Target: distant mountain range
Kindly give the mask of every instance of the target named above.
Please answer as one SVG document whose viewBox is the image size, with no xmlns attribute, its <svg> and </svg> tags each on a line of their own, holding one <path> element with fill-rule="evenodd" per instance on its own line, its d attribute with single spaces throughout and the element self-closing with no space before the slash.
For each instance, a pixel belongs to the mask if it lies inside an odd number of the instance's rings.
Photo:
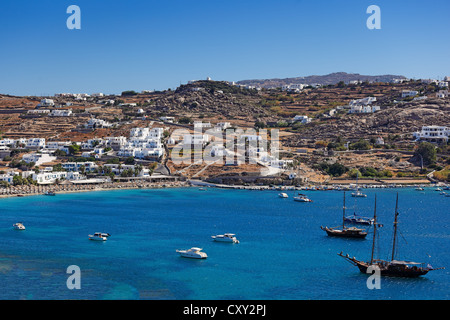
<svg viewBox="0 0 450 320">
<path fill-rule="evenodd" d="M 242 85 L 255 86 L 266 88 L 271 88 L 280 87 L 284 85 L 297 84 L 306 84 L 310 85 L 315 84 L 325 85 L 336 84 L 342 81 L 345 83 L 349 83 L 351 81 L 358 81 L 356 80 L 364 81 L 389 82 L 395 79 L 406 79 L 406 77 L 399 75 L 378 75 L 374 76 L 357 74 L 352 74 L 344 72 L 339 72 L 326 75 L 314 75 L 303 77 L 299 77 L 280 79 L 262 79 L 246 80 L 238 81 L 237 83 Z"/>
</svg>

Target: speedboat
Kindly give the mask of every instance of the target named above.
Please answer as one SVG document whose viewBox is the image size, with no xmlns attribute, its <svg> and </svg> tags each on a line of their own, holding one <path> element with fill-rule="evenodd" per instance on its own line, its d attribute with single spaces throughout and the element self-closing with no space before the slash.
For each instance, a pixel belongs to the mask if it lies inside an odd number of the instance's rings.
<svg viewBox="0 0 450 320">
<path fill-rule="evenodd" d="M 17 223 L 13 224 L 14 229 L 17 230 L 25 230 L 25 225 L 24 227 L 23 223 Z"/>
<path fill-rule="evenodd" d="M 183 257 L 197 259 L 205 259 L 207 258 L 207 254 L 205 252 L 201 252 L 202 249 L 197 247 L 192 247 L 191 249 L 185 250 L 176 250 L 176 252 L 180 254 Z"/>
<path fill-rule="evenodd" d="M 292 199 L 294 199 L 294 201 L 303 202 L 312 202 L 312 200 L 307 197 L 307 196 L 303 194 L 300 194 Z"/>
<path fill-rule="evenodd" d="M 110 234 L 106 233 L 97 232 L 92 235 L 89 235 L 89 240 L 100 241 L 106 241 Z"/>
<path fill-rule="evenodd" d="M 285 193 L 282 193 L 278 194 L 280 198 L 288 198 L 288 195 Z"/>
<path fill-rule="evenodd" d="M 44 193 L 44 195 L 51 196 L 55 196 L 56 194 L 56 193 L 52 191 L 48 191 Z"/>
<path fill-rule="evenodd" d="M 206 191 L 206 188 L 202 187 L 201 187 L 197 190 L 202 191 Z"/>
<path fill-rule="evenodd" d="M 424 188 L 420 187 L 415 188 L 416 191 L 424 191 Z"/>
<path fill-rule="evenodd" d="M 224 233 L 226 234 L 213 236 L 212 237 L 214 241 L 222 242 L 239 243 L 239 241 L 235 236 L 235 234 L 229 233 Z"/>
<path fill-rule="evenodd" d="M 351 193 L 352 197 L 367 197 L 367 195 L 359 191 L 355 191 L 357 192 L 353 192 L 352 195 Z"/>
<path fill-rule="evenodd" d="M 356 213 L 354 215 L 348 216 L 344 218 L 344 221 L 347 222 L 358 224 L 371 225 L 374 223 L 374 219 L 372 219 L 370 218 L 357 216 Z"/>
</svg>

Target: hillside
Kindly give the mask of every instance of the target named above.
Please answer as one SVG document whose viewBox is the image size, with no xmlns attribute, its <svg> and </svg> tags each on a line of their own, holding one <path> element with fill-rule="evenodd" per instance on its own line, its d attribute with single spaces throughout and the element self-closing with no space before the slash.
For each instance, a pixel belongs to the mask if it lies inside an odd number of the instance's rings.
<svg viewBox="0 0 450 320">
<path fill-rule="evenodd" d="M 349 83 L 350 81 L 389 82 L 395 79 L 407 79 L 403 76 L 399 75 L 378 75 L 374 76 L 357 74 L 358 73 L 353 74 L 342 72 L 337 72 L 326 75 L 313 75 L 309 76 L 280 79 L 265 79 L 243 80 L 237 82 L 238 84 L 252 86 L 258 86 L 264 88 L 273 88 L 282 87 L 283 85 L 296 84 L 306 84 L 311 85 L 315 84 L 326 85 L 333 85 L 342 81 L 345 83 Z"/>
</svg>

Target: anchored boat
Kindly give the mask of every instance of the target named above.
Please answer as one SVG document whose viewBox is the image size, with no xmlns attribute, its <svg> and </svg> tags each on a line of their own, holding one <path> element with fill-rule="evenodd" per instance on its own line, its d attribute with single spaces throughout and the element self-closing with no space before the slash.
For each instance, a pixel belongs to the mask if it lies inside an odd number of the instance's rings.
<svg viewBox="0 0 450 320">
<path fill-rule="evenodd" d="M 17 230 L 24 230 L 26 229 L 24 225 L 22 225 L 24 224 L 20 222 L 18 223 L 13 224 L 14 229 Z"/>
<path fill-rule="evenodd" d="M 329 236 L 341 237 L 350 238 L 357 238 L 362 239 L 366 237 L 368 233 L 365 229 L 362 229 L 354 227 L 346 227 L 345 224 L 345 208 L 346 210 L 345 201 L 346 194 L 344 191 L 343 210 L 343 217 L 342 228 L 336 227 L 333 228 L 320 226 L 320 228 L 325 231 L 328 235 Z"/>
<path fill-rule="evenodd" d="M 230 233 L 226 233 L 222 235 L 211 236 L 214 241 L 221 242 L 239 243 L 239 241 L 235 236 L 235 234 Z"/>
<path fill-rule="evenodd" d="M 298 196 L 294 197 L 294 201 L 301 202 L 311 202 L 313 201 L 306 196 L 307 195 L 301 194 L 299 192 Z"/>
<path fill-rule="evenodd" d="M 428 264 L 410 261 L 400 260 L 395 260 L 395 255 L 397 242 L 398 212 L 398 192 L 397 197 L 395 210 L 394 231 L 391 261 L 378 259 L 374 259 L 374 254 L 377 230 L 376 213 L 376 207 L 375 205 L 374 220 L 374 231 L 372 249 L 370 261 L 362 261 L 348 255 L 343 255 L 342 252 L 337 254 L 359 268 L 362 273 L 367 273 L 367 269 L 371 266 L 378 267 L 382 276 L 406 277 L 415 278 L 424 275 L 433 270 L 443 269 L 445 268 L 434 268 Z"/>
<path fill-rule="evenodd" d="M 180 254 L 183 257 L 197 259 L 205 259 L 207 258 L 207 254 L 205 252 L 201 252 L 202 249 L 197 247 L 192 247 L 191 249 L 185 250 L 176 250 L 176 252 Z"/>
</svg>

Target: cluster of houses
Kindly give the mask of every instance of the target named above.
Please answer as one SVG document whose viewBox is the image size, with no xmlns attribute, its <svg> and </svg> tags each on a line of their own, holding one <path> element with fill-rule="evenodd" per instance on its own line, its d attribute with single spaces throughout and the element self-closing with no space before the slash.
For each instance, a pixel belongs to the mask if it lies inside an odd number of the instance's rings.
<svg viewBox="0 0 450 320">
<path fill-rule="evenodd" d="M 71 146 L 78 145 L 82 152 L 80 157 L 100 159 L 109 152 L 114 152 L 120 157 L 130 157 L 143 159 L 158 160 L 164 155 L 165 150 L 162 144 L 163 128 L 135 128 L 131 130 L 129 138 L 121 136 L 90 139 L 81 143 L 73 143 L 70 141 L 47 141 L 43 138 L 36 138 L 4 139 L 0 140 L 0 157 L 4 158 L 9 155 L 12 148 L 20 148 L 31 151 L 23 155 L 21 160 L 29 164 L 33 163 L 38 169 L 26 171 L 21 171 L 12 168 L 6 172 L 0 173 L 0 180 L 12 184 L 15 176 L 19 175 L 21 178 L 26 179 L 30 177 L 39 184 L 51 184 L 58 180 L 83 181 L 87 180 L 84 174 L 90 172 L 96 172 L 99 168 L 94 161 L 63 162 L 59 164 L 63 170 L 59 171 L 54 171 L 54 165 L 56 165 L 57 156 L 56 155 L 58 150 L 65 152 L 68 156 Z M 103 173 L 108 167 L 110 172 L 117 174 L 121 174 L 124 170 L 134 170 L 138 167 L 131 165 L 106 164 L 102 167 Z M 149 170 L 140 166 L 136 172 L 137 177 L 144 177 L 149 175 Z"/>
</svg>

